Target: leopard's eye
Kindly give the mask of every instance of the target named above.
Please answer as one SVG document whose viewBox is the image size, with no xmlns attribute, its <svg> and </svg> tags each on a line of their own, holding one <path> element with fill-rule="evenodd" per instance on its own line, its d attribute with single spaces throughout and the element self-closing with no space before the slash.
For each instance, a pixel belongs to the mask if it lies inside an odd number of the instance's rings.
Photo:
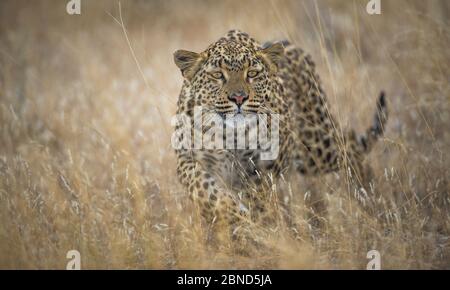
<svg viewBox="0 0 450 290">
<path fill-rule="evenodd" d="M 222 79 L 223 77 L 223 73 L 221 72 L 215 72 L 211 74 L 212 77 L 216 79 Z"/>
<path fill-rule="evenodd" d="M 248 77 L 252 78 L 256 77 L 259 73 L 259 71 L 253 70 L 252 70 L 248 72 L 247 75 Z"/>
</svg>

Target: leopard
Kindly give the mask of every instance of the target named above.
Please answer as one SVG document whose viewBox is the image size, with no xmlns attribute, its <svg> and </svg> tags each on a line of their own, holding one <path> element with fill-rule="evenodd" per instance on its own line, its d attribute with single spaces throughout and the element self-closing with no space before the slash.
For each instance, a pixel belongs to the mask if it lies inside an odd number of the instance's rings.
<svg viewBox="0 0 450 290">
<path fill-rule="evenodd" d="M 185 115 L 184 121 L 175 122 L 175 131 L 180 133 L 174 139 L 179 142 L 186 141 L 189 146 L 179 146 L 175 149 L 178 179 L 208 226 L 224 223 L 234 232 L 242 221 L 264 223 L 274 215 L 264 206 L 273 196 L 273 188 L 277 180 L 294 174 L 317 177 L 347 169 L 358 183 L 364 185 L 365 173 L 363 161 L 383 134 L 388 115 L 385 93 L 381 91 L 377 100 L 373 122 L 365 132 L 358 134 L 352 129 L 343 129 L 330 112 L 329 105 L 312 57 L 297 46 L 286 40 L 259 43 L 247 33 L 239 30 L 231 30 L 200 53 L 178 49 L 173 55 L 175 64 L 181 71 L 183 81 L 177 104 L 177 116 Z M 243 125 L 246 135 L 252 130 L 271 132 L 268 136 L 278 141 L 276 153 L 270 158 L 262 158 L 268 147 L 267 141 L 258 141 L 256 146 L 251 146 L 245 141 L 243 147 L 236 146 L 236 130 Z M 193 146 L 196 133 L 204 133 L 215 125 L 229 133 L 216 134 L 218 139 L 233 136 L 227 146 L 218 148 Z M 246 122 L 247 116 L 267 116 L 255 122 Z M 196 120 L 195 113 L 198 108 L 202 109 L 200 115 L 204 119 Z M 277 131 L 270 131 L 274 123 L 278 124 Z M 199 134 L 200 139 L 206 136 Z"/>
</svg>

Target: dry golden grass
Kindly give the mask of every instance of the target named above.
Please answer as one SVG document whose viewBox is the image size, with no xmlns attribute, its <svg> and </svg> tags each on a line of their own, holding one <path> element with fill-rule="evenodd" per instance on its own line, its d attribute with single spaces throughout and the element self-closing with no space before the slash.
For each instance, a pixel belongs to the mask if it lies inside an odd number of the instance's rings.
<svg viewBox="0 0 450 290">
<path fill-rule="evenodd" d="M 367 263 L 366 254 L 371 248 L 380 251 L 384 269 L 450 268 L 450 197 L 449 193 L 450 111 L 450 66 L 449 1 L 382 1 L 382 16 L 369 16 L 365 11 L 366 1 L 122 1 L 122 17 L 127 34 L 121 28 L 117 1 L 82 1 L 82 16 L 69 16 L 65 11 L 66 1 L 15 1 L 0 1 L 0 268 L 65 268 L 67 250 L 80 250 L 82 268 L 199 268 L 364 269 Z M 312 54 L 328 95 L 332 110 L 341 124 L 362 131 L 369 125 L 379 89 L 386 89 L 390 108 L 390 118 L 385 135 L 367 159 L 376 172 L 371 195 L 377 197 L 376 210 L 384 219 L 373 218 L 360 211 L 344 181 L 345 173 L 312 179 L 295 176 L 286 181 L 293 199 L 293 217 L 300 227 L 299 239 L 294 239 L 285 226 L 263 231 L 262 240 L 271 250 L 253 249 L 251 257 L 235 254 L 228 243 L 216 248 L 206 246 L 199 216 L 176 179 L 174 154 L 170 144 L 172 129 L 170 125 L 182 79 L 172 60 L 172 53 L 179 48 L 201 51 L 232 27 L 244 30 L 261 41 L 288 38 Z M 305 201 L 311 193 L 319 194 L 329 207 L 323 230 L 317 236 L 309 226 Z"/>
</svg>

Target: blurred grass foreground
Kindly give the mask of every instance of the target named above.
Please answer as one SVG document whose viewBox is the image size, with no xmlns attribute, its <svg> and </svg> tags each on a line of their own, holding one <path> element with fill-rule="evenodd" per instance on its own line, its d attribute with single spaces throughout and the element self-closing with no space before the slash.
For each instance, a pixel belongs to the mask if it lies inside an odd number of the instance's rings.
<svg viewBox="0 0 450 290">
<path fill-rule="evenodd" d="M 196 1 L 121 1 L 121 14 L 117 1 L 81 1 L 81 15 L 66 14 L 66 1 L 41 1 L 8 0 L 0 2 L 0 269 L 65 269 L 69 249 L 81 252 L 81 268 L 149 268 L 154 269 L 191 268 L 366 269 L 368 250 L 379 250 L 383 269 L 450 269 L 450 170 L 449 1 L 382 1 L 381 15 L 367 15 L 366 0 L 340 1 Z M 252 249 L 252 255 L 239 255 L 226 243 L 212 247 L 207 244 L 200 217 L 176 179 L 174 154 L 170 142 L 172 131 L 170 119 L 174 115 L 182 78 L 171 57 L 176 49 L 201 51 L 231 28 L 243 29 L 260 41 L 288 39 L 312 55 L 328 96 L 332 111 L 340 123 L 361 132 L 370 123 L 376 96 L 381 88 L 387 92 L 391 116 L 385 134 L 367 159 L 375 170 L 372 193 L 377 196 L 377 212 L 388 217 L 382 221 L 359 210 L 340 173 L 318 178 L 295 177 L 287 181 L 293 203 L 293 217 L 299 226 L 299 238 L 294 239 L 285 225 L 267 230 L 261 238 L 266 247 Z M 328 209 L 321 234 L 317 235 L 309 225 L 307 198 L 326 203 Z"/>
</svg>

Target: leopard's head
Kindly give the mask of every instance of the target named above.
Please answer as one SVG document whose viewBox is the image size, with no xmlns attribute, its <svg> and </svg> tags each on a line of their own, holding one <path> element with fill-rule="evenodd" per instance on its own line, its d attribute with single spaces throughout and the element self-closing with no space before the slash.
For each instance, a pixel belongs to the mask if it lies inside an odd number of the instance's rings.
<svg viewBox="0 0 450 290">
<path fill-rule="evenodd" d="M 185 79 L 190 85 L 191 97 L 206 110 L 216 113 L 223 117 L 261 113 L 264 110 L 277 87 L 275 81 L 278 65 L 284 54 L 284 49 L 281 43 L 276 43 L 263 49 L 244 33 L 238 36 L 227 36 L 210 45 L 204 52 L 198 53 L 183 50 L 179 50 L 174 53 L 174 59 L 176 64 L 180 69 Z"/>
</svg>

